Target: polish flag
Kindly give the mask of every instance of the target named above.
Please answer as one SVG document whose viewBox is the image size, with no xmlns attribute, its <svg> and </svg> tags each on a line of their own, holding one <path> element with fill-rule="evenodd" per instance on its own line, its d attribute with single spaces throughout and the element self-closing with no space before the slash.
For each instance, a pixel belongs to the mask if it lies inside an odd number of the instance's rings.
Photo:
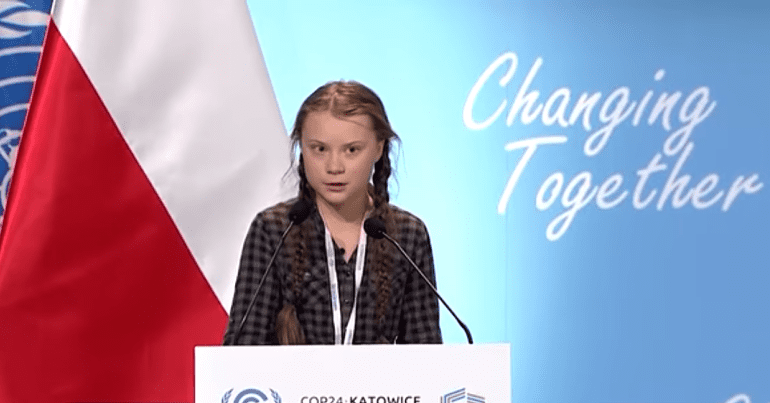
<svg viewBox="0 0 770 403">
<path fill-rule="evenodd" d="M 0 244 L 0 402 L 132 402 L 193 401 L 193 346 L 220 344 L 230 307 L 241 248 L 249 225 L 256 212 L 288 195 L 291 185 L 281 180 L 289 162 L 287 139 L 246 5 L 244 1 L 176 0 L 56 0 L 47 34 L 16 164 Z"/>
</svg>

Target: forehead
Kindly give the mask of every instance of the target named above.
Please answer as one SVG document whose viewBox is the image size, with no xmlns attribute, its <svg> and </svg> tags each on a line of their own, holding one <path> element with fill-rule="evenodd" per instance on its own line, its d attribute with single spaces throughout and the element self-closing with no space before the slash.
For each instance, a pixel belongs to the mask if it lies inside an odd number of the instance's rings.
<svg viewBox="0 0 770 403">
<path fill-rule="evenodd" d="M 376 137 L 371 119 L 368 115 L 363 114 L 359 115 L 354 115 L 341 119 L 336 117 L 326 110 L 325 112 L 311 112 L 306 117 L 302 129 L 302 140 L 307 141 L 317 141 L 330 144 L 335 143 L 343 144 L 358 141 L 375 141 Z"/>
</svg>

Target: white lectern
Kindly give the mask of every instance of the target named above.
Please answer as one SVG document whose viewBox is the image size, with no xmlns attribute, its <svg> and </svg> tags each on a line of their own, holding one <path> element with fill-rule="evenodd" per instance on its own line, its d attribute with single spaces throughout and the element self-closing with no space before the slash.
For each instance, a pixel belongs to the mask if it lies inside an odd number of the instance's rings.
<svg viewBox="0 0 770 403">
<path fill-rule="evenodd" d="M 374 345 L 352 346 L 255 346 L 195 347 L 195 398 L 197 403 L 459 403 L 510 402 L 510 353 L 508 344 L 489 344 L 485 345 Z"/>
</svg>

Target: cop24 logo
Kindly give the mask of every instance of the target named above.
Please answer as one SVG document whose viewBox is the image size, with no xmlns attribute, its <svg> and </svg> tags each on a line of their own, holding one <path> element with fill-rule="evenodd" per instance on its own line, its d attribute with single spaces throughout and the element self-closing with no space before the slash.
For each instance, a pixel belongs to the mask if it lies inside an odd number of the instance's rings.
<svg viewBox="0 0 770 403">
<path fill-rule="evenodd" d="M 281 403 L 281 396 L 274 390 L 269 388 L 270 396 L 269 396 L 260 390 L 255 388 L 248 388 L 240 391 L 235 397 L 232 403 Z M 222 398 L 221 403 L 230 403 L 230 398 L 234 390 L 234 388 L 227 391 Z"/>
</svg>

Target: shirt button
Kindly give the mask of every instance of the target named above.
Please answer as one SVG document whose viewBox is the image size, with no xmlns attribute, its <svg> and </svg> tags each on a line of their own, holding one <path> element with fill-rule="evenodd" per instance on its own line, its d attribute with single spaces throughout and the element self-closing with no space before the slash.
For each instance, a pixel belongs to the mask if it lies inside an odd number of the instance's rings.
<svg viewBox="0 0 770 403">
<path fill-rule="evenodd" d="M 349 305 L 351 302 L 351 300 L 349 299 L 344 299 L 343 302 L 344 304 Z"/>
</svg>

